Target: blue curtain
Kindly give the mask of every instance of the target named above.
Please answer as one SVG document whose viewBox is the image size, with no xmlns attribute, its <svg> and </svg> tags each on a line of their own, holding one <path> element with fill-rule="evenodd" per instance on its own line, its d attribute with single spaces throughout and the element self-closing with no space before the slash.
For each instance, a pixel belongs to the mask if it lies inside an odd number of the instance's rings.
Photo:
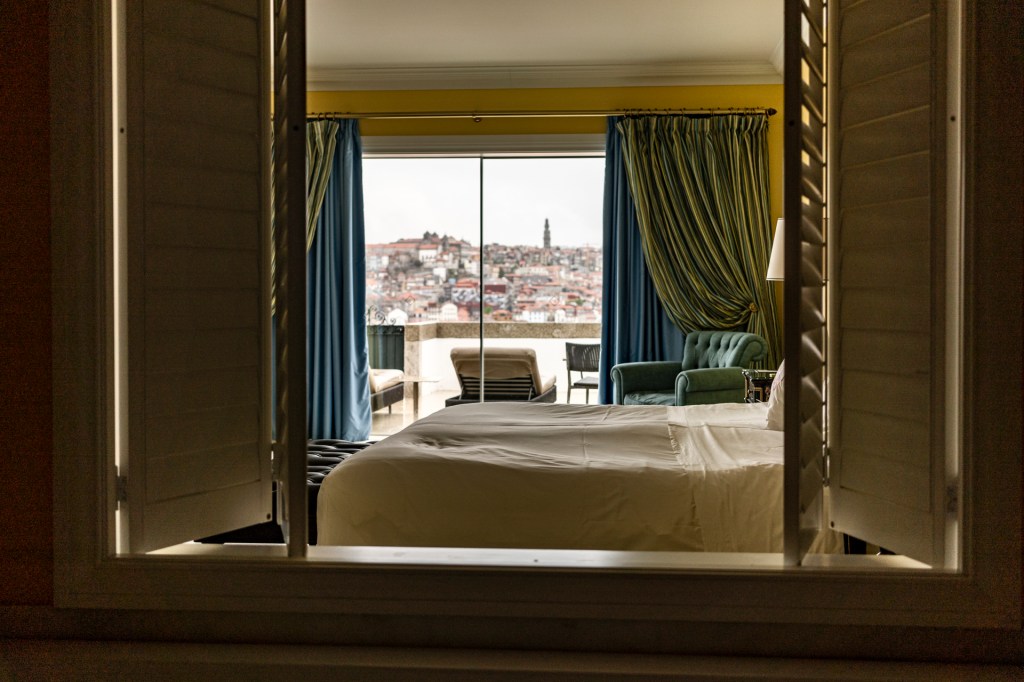
<svg viewBox="0 0 1024 682">
<path fill-rule="evenodd" d="M 365 284 L 365 251 L 360 138 L 357 120 L 340 120 L 332 166 L 314 236 L 307 254 L 307 370 L 308 434 L 310 438 L 335 438 L 349 440 L 366 440 L 369 436 L 371 420 L 368 374 L 368 355 L 364 314 Z"/>
<path fill-rule="evenodd" d="M 682 359 L 684 334 L 672 323 L 657 296 L 644 259 L 640 231 L 627 179 L 619 134 L 615 127 L 621 117 L 609 117 L 607 132 L 603 222 L 604 226 L 601 360 L 599 396 L 602 404 L 612 404 L 614 392 L 610 376 L 611 366 L 625 362 Z"/>
</svg>

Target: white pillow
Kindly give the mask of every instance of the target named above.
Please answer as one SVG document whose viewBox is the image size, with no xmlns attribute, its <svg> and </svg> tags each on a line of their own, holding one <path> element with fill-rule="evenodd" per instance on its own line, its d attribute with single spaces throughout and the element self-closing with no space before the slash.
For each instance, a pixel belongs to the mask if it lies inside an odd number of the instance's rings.
<svg viewBox="0 0 1024 682">
<path fill-rule="evenodd" d="M 768 403 L 766 428 L 770 430 L 776 430 L 780 431 L 784 430 L 784 393 L 783 389 L 784 383 L 784 360 L 780 365 L 771 387 Z"/>
</svg>

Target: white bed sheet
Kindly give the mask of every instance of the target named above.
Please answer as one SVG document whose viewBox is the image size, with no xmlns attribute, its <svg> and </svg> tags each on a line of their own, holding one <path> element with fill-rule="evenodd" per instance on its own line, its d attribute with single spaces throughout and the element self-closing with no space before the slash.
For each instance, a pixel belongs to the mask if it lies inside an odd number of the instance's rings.
<svg viewBox="0 0 1024 682">
<path fill-rule="evenodd" d="M 318 543 L 332 545 L 358 545 L 763 552 L 782 551 L 782 432 L 765 430 L 765 405 L 734 404 L 678 408 L 657 406 L 591 406 L 501 403 L 486 403 L 449 407 L 350 457 L 323 480 L 318 503 Z"/>
</svg>

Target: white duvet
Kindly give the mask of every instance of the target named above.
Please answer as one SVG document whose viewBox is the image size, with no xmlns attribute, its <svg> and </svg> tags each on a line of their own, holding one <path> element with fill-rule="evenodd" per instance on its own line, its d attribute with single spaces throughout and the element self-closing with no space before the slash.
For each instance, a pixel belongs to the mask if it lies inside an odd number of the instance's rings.
<svg viewBox="0 0 1024 682">
<path fill-rule="evenodd" d="M 350 457 L 324 480 L 318 498 L 318 544 L 355 545 L 763 552 L 782 551 L 783 433 L 766 429 L 764 404 L 730 404 L 682 407 L 642 406 L 588 406 L 523 403 L 484 403 L 447 408 Z"/>
</svg>

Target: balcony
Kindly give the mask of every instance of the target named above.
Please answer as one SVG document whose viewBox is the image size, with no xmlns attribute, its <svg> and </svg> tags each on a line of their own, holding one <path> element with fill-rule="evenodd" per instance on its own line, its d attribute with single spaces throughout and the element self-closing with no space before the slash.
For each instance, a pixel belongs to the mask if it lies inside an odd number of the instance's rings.
<svg viewBox="0 0 1024 682">
<path fill-rule="evenodd" d="M 404 400 L 394 404 L 390 413 L 386 408 L 372 413 L 371 438 L 376 439 L 395 433 L 416 420 L 443 408 L 445 399 L 459 394 L 459 385 L 449 355 L 452 348 L 469 346 L 476 347 L 479 343 L 480 326 L 478 322 L 427 322 L 406 324 L 404 328 L 404 368 L 407 375 L 421 381 L 407 383 Z M 484 327 L 485 345 L 489 347 L 530 347 L 536 352 L 541 374 L 556 376 L 557 402 L 566 402 L 568 386 L 565 359 L 565 342 L 600 343 L 600 323 L 555 323 L 485 322 Z M 584 390 L 573 390 L 572 403 L 586 403 Z M 590 403 L 597 403 L 597 393 L 591 390 Z M 419 391 L 419 401 L 414 401 L 414 391 Z"/>
</svg>

